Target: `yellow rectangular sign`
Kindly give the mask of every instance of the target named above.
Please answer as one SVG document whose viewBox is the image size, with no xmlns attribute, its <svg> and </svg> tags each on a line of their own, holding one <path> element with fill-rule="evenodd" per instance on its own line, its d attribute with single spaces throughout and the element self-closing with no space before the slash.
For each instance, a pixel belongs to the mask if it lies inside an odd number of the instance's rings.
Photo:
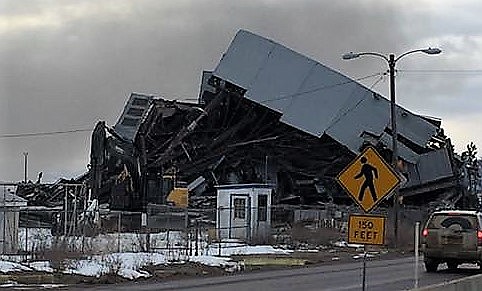
<svg viewBox="0 0 482 291">
<path fill-rule="evenodd" d="M 371 245 L 384 245 L 385 227 L 385 222 L 386 218 L 382 216 L 366 215 L 349 215 L 348 236 L 348 242 L 351 243 Z"/>
</svg>

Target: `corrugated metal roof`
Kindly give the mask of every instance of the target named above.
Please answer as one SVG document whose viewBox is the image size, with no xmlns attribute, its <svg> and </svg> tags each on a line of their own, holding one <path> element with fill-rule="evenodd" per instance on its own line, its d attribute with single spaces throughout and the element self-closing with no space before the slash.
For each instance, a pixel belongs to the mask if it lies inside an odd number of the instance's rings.
<svg viewBox="0 0 482 291">
<path fill-rule="evenodd" d="M 275 42 L 241 29 L 237 34 L 213 73 L 214 75 L 237 85 L 247 90 L 245 97 L 282 113 L 281 121 L 318 137 L 326 133 L 357 154 L 363 141 L 362 132 L 369 131 L 379 136 L 383 135 L 386 127 L 390 128 L 390 102 L 357 82 L 321 64 Z M 420 117 L 400 107 L 397 107 L 397 122 L 399 134 L 424 148 L 430 137 L 436 133 L 437 127 Z M 409 161 L 416 161 L 418 155 L 400 143 L 400 156 Z M 391 148 L 391 139 L 389 135 L 390 141 L 385 144 Z"/>
</svg>

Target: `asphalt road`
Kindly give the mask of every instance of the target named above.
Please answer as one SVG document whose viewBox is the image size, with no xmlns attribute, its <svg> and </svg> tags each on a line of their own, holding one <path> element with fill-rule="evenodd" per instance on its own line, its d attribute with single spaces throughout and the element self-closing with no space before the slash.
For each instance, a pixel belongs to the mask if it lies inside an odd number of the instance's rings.
<svg viewBox="0 0 482 291">
<path fill-rule="evenodd" d="M 272 291 L 293 290 L 361 290 L 362 274 L 362 261 L 353 263 L 327 265 L 323 266 L 247 273 L 229 276 L 193 279 L 147 284 L 142 283 L 104 286 L 89 288 L 89 290 L 180 290 L 210 291 L 225 290 L 252 290 Z M 408 257 L 399 259 L 370 261 L 367 262 L 366 290 L 406 290 L 414 287 L 414 257 Z M 478 269 L 469 265 L 460 267 L 459 270 L 449 272 L 444 266 L 440 266 L 438 273 L 425 273 L 422 262 L 420 265 L 420 275 L 419 286 L 424 286 L 478 274 Z M 77 290 L 85 290 L 85 287 Z"/>
</svg>

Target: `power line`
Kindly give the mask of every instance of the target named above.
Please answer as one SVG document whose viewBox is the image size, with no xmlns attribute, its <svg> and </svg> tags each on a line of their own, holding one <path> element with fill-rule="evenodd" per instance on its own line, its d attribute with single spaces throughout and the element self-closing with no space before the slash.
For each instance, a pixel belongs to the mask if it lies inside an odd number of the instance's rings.
<svg viewBox="0 0 482 291">
<path fill-rule="evenodd" d="M 92 131 L 92 129 L 76 129 L 74 130 L 57 131 L 47 132 L 39 132 L 29 133 L 9 134 L 0 134 L 0 138 L 19 138 L 26 137 L 45 136 L 62 134 L 66 134 L 82 132 Z"/>
<path fill-rule="evenodd" d="M 344 112 L 339 116 L 333 119 L 327 127 L 326 131 L 328 130 L 341 120 L 342 118 L 355 109 L 365 100 L 365 98 L 361 98 L 350 108 Z M 369 92 L 373 90 L 373 89 L 379 82 L 383 80 L 384 74 L 381 74 L 377 80 L 369 87 L 369 91 L 366 92 L 364 96 L 367 96 L 365 95 L 370 93 Z M 349 100 L 349 99 L 350 98 L 346 99 Z"/>
<path fill-rule="evenodd" d="M 348 84 L 352 83 L 377 76 L 382 76 L 386 73 L 376 73 L 370 75 L 338 83 L 323 86 L 300 92 L 271 99 L 264 100 L 259 103 L 266 103 L 272 101 L 280 100 L 285 99 L 292 98 L 306 94 L 312 93 L 318 91 Z M 22 133 L 18 134 L 0 134 L 0 138 L 19 138 L 26 137 L 45 136 L 61 134 L 65 134 L 83 132 L 92 131 L 92 129 L 77 129 L 75 130 L 56 131 L 48 132 Z M 372 87 L 381 80 L 377 80 L 371 87 Z"/>
<path fill-rule="evenodd" d="M 464 69 L 460 70 L 452 69 L 439 70 L 435 69 L 423 69 L 417 70 L 413 69 L 415 70 L 397 70 L 397 72 L 404 73 L 409 73 L 436 74 L 457 74 L 472 75 L 470 74 L 477 75 L 482 74 L 482 69 L 469 69 L 471 70 Z"/>
<path fill-rule="evenodd" d="M 377 76 L 381 76 L 385 74 L 383 73 L 376 73 L 374 74 L 373 74 L 358 78 L 342 82 L 329 85 L 327 85 L 315 88 L 309 90 L 296 93 L 282 96 L 280 97 L 260 101 L 260 103 L 264 103 L 286 99 L 292 98 L 322 90 L 331 88 L 348 84 L 353 83 L 359 81 Z"/>
</svg>

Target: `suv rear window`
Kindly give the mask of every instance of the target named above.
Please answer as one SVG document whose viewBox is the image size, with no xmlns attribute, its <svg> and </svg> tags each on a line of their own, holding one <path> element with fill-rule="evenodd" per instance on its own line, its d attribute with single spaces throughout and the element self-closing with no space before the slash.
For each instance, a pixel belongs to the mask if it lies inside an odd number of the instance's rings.
<svg viewBox="0 0 482 291">
<path fill-rule="evenodd" d="M 434 214 L 434 215 L 428 224 L 426 228 L 436 229 L 445 228 L 449 228 L 457 224 L 461 229 L 466 230 L 477 230 L 478 228 L 477 217 L 470 215 L 465 215 L 453 214 L 455 215 L 447 214 Z"/>
</svg>

